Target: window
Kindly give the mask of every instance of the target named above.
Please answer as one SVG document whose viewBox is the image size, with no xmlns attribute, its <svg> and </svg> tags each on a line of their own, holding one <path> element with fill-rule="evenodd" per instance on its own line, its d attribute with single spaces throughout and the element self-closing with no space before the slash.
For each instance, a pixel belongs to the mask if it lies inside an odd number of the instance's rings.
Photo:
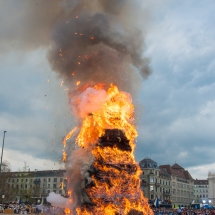
<svg viewBox="0 0 215 215">
<path fill-rule="evenodd" d="M 19 182 L 19 179 L 17 179 L 17 182 Z"/>
<path fill-rule="evenodd" d="M 48 193 L 50 193 L 50 190 L 48 190 Z"/>
<path fill-rule="evenodd" d="M 46 178 L 45 179 L 44 177 L 43 182 L 46 182 Z"/>
<path fill-rule="evenodd" d="M 57 178 L 54 178 L 54 182 L 57 182 Z"/>
<path fill-rule="evenodd" d="M 154 177 L 150 177 L 150 182 L 153 183 L 154 181 Z"/>
<path fill-rule="evenodd" d="M 28 182 L 28 179 L 26 179 L 26 182 Z"/>
<path fill-rule="evenodd" d="M 51 178 L 48 178 L 48 182 L 51 182 Z"/>
<path fill-rule="evenodd" d="M 25 185 L 25 189 L 27 189 L 27 185 Z"/>
<path fill-rule="evenodd" d="M 53 188 L 56 188 L 56 184 L 53 184 Z"/>
<path fill-rule="evenodd" d="M 150 187 L 150 191 L 153 191 L 154 189 L 152 184 Z"/>
<path fill-rule="evenodd" d="M 48 188 L 50 188 L 50 184 L 48 184 Z"/>
<path fill-rule="evenodd" d="M 14 183 L 14 179 L 12 179 L 13 184 Z"/>
</svg>

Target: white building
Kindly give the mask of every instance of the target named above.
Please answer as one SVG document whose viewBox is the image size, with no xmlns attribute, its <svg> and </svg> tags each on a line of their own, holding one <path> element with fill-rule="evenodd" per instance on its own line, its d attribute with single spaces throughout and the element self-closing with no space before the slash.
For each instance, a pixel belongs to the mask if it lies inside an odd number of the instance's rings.
<svg viewBox="0 0 215 215">
<path fill-rule="evenodd" d="M 209 192 L 209 196 L 208 194 L 209 200 L 210 200 L 212 205 L 215 206 L 215 173 L 213 173 L 209 172 L 208 175 Z"/>
<path fill-rule="evenodd" d="M 194 179 L 194 191 L 195 199 L 195 203 L 198 203 L 209 204 L 209 200 L 208 196 L 209 192 L 209 187 L 208 180 L 200 180 L 196 179 L 195 181 Z"/>
</svg>

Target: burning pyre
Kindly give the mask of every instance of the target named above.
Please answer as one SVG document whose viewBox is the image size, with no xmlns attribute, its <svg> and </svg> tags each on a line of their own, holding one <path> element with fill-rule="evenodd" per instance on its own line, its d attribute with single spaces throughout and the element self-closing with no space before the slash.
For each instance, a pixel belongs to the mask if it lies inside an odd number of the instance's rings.
<svg viewBox="0 0 215 215">
<path fill-rule="evenodd" d="M 147 77 L 150 73 L 149 60 L 143 56 L 144 39 L 140 30 L 136 29 L 137 20 L 141 20 L 140 23 L 146 23 L 144 12 L 139 10 L 143 1 L 135 0 L 71 0 L 57 1 L 62 8 L 56 18 L 52 31 L 52 43 L 49 50 L 48 59 L 53 70 L 57 72 L 62 79 L 61 86 L 66 85 L 68 94 L 71 111 L 79 120 L 80 124 L 71 131 L 63 140 L 63 160 L 66 164 L 68 184 L 68 201 L 63 200 L 60 206 L 65 208 L 66 214 L 91 215 L 113 215 L 152 214 L 146 199 L 140 188 L 140 170 L 134 159 L 135 140 L 137 136 L 134 117 L 134 108 L 130 94 L 134 95 L 141 85 L 142 77 Z M 72 144 L 68 140 L 75 136 L 75 149 L 71 150 Z"/>
<path fill-rule="evenodd" d="M 105 92 L 105 85 L 98 85 L 87 88 L 75 98 L 71 97 L 72 103 L 76 102 L 76 108 L 80 113 L 85 114 L 82 124 L 77 135 L 76 142 L 80 148 L 76 149 L 72 155 L 74 160 L 78 163 L 73 165 L 68 160 L 67 167 L 68 171 L 67 176 L 70 188 L 75 189 L 70 191 L 70 206 L 66 210 L 68 214 L 89 215 L 93 214 L 98 215 L 126 215 L 138 213 L 141 214 L 152 214 L 150 207 L 140 188 L 140 170 L 134 159 L 133 153 L 135 146 L 134 142 L 137 134 L 134 124 L 134 108 L 129 94 L 124 92 L 120 92 L 118 88 L 112 84 Z M 65 141 L 78 129 L 74 128 L 65 138 L 63 142 L 66 148 Z M 81 98 L 87 96 L 90 98 L 87 104 L 81 104 Z M 97 100 L 100 93 L 104 96 L 102 102 Z M 90 113 L 84 112 L 88 109 L 92 110 Z"/>
</svg>

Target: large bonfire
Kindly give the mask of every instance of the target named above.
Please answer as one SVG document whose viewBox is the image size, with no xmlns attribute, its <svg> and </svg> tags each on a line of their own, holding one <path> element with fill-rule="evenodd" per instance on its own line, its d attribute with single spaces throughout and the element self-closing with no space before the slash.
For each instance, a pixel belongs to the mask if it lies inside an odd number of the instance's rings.
<svg viewBox="0 0 215 215">
<path fill-rule="evenodd" d="M 111 84 L 109 88 L 105 89 L 105 85 L 102 84 L 91 87 L 84 87 L 77 96 L 70 98 L 76 113 L 83 119 L 76 138 L 76 143 L 81 148 L 75 150 L 84 150 L 92 155 L 92 159 L 90 163 L 85 164 L 84 168 L 80 167 L 79 200 L 74 209 L 74 203 L 77 198 L 72 190 L 69 191 L 69 198 L 71 203 L 70 207 L 65 210 L 68 214 L 76 212 L 79 215 L 124 215 L 133 214 L 135 210 L 138 214 L 152 214 L 150 207 L 140 188 L 140 170 L 134 159 L 135 140 L 137 133 L 134 123 L 134 107 L 130 95 L 125 92 L 120 92 L 116 85 Z M 66 149 L 66 142 L 78 128 L 76 126 L 65 138 L 63 143 Z M 69 185 L 74 183 L 72 178 L 67 174 Z M 64 151 L 63 159 L 66 160 L 66 155 Z"/>
<path fill-rule="evenodd" d="M 139 26 L 147 22 L 145 12 L 141 9 L 144 1 L 138 0 L 63 0 L 56 0 L 58 15 L 53 19 L 52 38 L 48 58 L 53 70 L 57 72 L 68 90 L 69 102 L 72 112 L 78 119 L 77 127 L 73 128 L 63 140 L 63 159 L 67 171 L 66 176 L 68 180 L 68 198 L 54 201 L 49 194 L 48 201 L 54 205 L 65 208 L 66 214 L 91 215 L 111 215 L 152 214 L 147 201 L 140 188 L 140 170 L 134 159 L 135 141 L 137 134 L 134 116 L 134 108 L 130 94 L 135 95 L 137 91 L 142 85 L 142 77 L 147 77 L 150 73 L 149 60 L 143 56 L 144 46 L 144 38 Z M 42 0 L 40 4 L 46 4 Z"/>
</svg>

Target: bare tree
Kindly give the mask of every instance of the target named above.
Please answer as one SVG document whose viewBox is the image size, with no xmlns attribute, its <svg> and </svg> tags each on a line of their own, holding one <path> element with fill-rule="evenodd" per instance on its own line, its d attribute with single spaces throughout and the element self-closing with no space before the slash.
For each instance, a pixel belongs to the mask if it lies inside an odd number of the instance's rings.
<svg viewBox="0 0 215 215">
<path fill-rule="evenodd" d="M 7 161 L 3 161 L 2 164 L 1 168 L 1 172 L 10 172 L 11 170 L 11 166 L 9 162 Z"/>
<path fill-rule="evenodd" d="M 7 161 L 3 161 L 1 166 L 0 181 L 0 193 L 1 201 L 7 200 L 8 196 L 9 198 L 9 192 L 8 194 L 9 189 L 7 181 L 10 177 L 11 167 L 10 163 Z"/>
</svg>

